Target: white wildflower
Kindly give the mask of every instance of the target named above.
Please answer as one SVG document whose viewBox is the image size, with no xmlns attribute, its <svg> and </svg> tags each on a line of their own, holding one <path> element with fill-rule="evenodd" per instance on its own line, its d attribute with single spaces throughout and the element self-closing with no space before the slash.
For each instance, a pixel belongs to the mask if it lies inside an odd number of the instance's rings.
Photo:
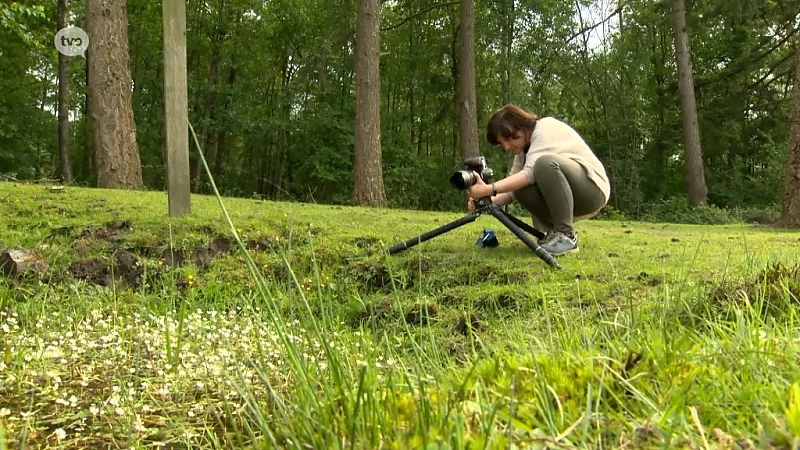
<svg viewBox="0 0 800 450">
<path fill-rule="evenodd" d="M 147 431 L 146 427 L 142 424 L 139 418 L 137 416 L 137 419 L 134 424 L 133 427 L 134 431 L 138 432 L 139 433 L 144 433 Z"/>
</svg>

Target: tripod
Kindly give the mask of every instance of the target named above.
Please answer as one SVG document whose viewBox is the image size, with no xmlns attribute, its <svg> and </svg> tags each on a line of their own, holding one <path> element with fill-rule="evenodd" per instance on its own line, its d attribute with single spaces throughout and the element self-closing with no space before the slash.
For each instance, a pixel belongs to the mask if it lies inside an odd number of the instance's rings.
<svg viewBox="0 0 800 450">
<path fill-rule="evenodd" d="M 561 267 L 552 255 L 546 250 L 540 246 L 523 231 L 524 230 L 538 238 L 543 238 L 544 234 L 505 211 L 491 201 L 491 197 L 484 197 L 475 201 L 476 209 L 461 218 L 427 232 L 419 236 L 394 245 L 389 250 L 389 254 L 396 254 L 406 249 L 462 226 L 475 221 L 480 215 L 487 212 L 495 217 L 550 266 L 557 269 L 561 269 Z"/>
</svg>

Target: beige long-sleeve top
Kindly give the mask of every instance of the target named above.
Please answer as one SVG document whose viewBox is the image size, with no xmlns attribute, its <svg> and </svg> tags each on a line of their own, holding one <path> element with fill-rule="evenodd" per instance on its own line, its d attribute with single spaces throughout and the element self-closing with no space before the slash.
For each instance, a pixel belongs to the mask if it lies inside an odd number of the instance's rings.
<svg viewBox="0 0 800 450">
<path fill-rule="evenodd" d="M 565 123 L 553 117 L 545 117 L 538 120 L 531 137 L 531 142 L 528 152 L 515 155 L 510 174 L 513 175 L 521 171 L 524 172 L 530 184 L 534 184 L 534 164 L 541 155 L 548 153 L 562 154 L 572 159 L 584 167 L 590 179 L 597 185 L 604 195 L 607 203 L 610 196 L 610 183 L 604 167 L 597 157 L 579 134 L 571 127 Z"/>
</svg>

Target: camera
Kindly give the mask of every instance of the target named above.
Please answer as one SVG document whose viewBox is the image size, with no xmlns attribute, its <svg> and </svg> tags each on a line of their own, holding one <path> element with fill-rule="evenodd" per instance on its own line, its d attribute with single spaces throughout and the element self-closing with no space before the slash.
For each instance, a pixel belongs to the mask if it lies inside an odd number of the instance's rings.
<svg viewBox="0 0 800 450">
<path fill-rule="evenodd" d="M 492 169 L 488 165 L 484 156 L 480 156 L 465 159 L 464 164 L 465 170 L 455 171 L 450 178 L 450 183 L 453 188 L 460 190 L 464 190 L 474 185 L 477 181 L 477 176 L 480 176 L 484 183 L 489 184 L 494 173 Z"/>
</svg>

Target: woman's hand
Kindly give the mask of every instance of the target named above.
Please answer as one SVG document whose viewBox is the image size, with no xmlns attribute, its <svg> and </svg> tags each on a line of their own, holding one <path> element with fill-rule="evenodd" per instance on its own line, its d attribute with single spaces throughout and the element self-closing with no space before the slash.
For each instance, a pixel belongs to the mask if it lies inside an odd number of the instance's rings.
<svg viewBox="0 0 800 450">
<path fill-rule="evenodd" d="M 491 186 L 486 184 L 482 179 L 479 174 L 475 173 L 476 183 L 472 186 L 467 189 L 471 198 L 481 198 L 485 197 L 492 196 L 493 190 Z"/>
</svg>

